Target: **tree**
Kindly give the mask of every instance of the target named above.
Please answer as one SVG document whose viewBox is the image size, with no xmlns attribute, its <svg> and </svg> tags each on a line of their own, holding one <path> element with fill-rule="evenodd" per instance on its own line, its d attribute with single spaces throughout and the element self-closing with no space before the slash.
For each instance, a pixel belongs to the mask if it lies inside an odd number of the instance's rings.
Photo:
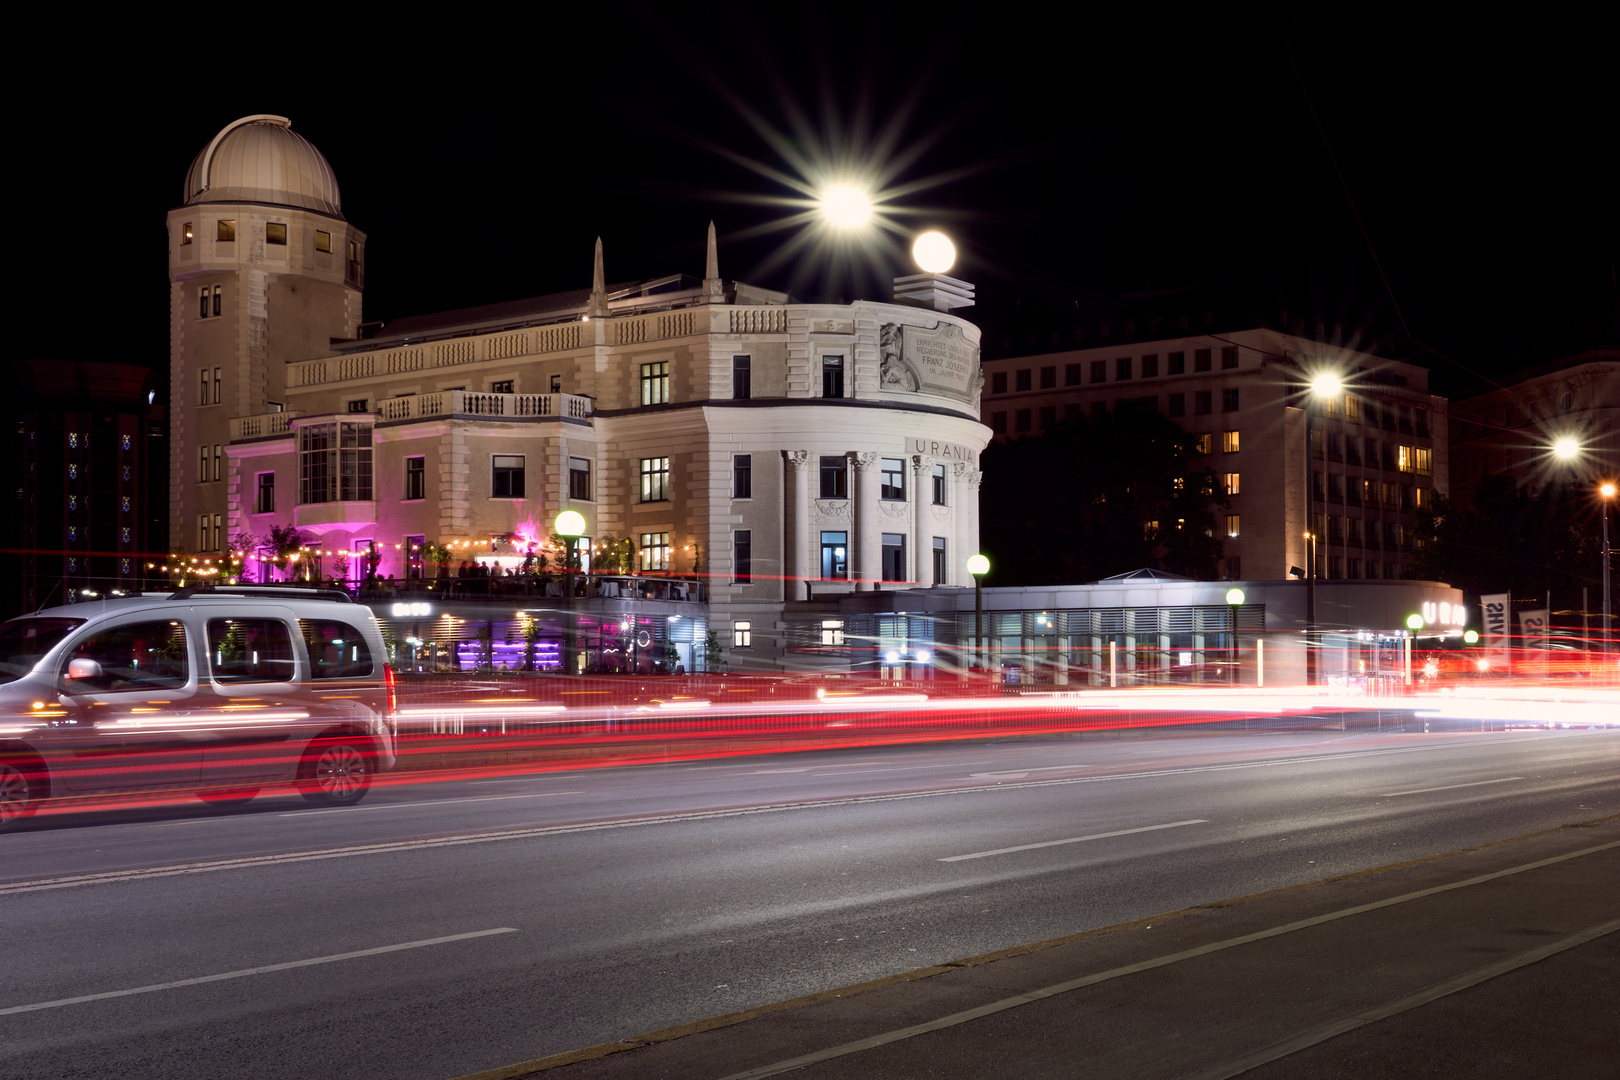
<svg viewBox="0 0 1620 1080">
<path fill-rule="evenodd" d="M 300 533 L 295 525 L 290 524 L 283 526 L 271 525 L 268 534 L 260 543 L 259 550 L 269 558 L 272 565 L 280 569 L 285 581 L 290 560 L 304 548 L 308 539 Z"/>
<path fill-rule="evenodd" d="M 985 480 L 981 494 L 981 547 L 990 558 L 994 583 L 1012 585 L 1091 581 L 1146 566 L 1201 579 L 1216 579 L 1223 546 L 1216 529 L 1216 511 L 1228 501 L 1217 489 L 1215 473 L 1203 467 L 1195 437 L 1158 413 L 1130 402 L 1121 402 L 1112 412 L 1090 419 L 1076 418 L 1042 434 L 991 445 L 980 458 Z"/>
</svg>

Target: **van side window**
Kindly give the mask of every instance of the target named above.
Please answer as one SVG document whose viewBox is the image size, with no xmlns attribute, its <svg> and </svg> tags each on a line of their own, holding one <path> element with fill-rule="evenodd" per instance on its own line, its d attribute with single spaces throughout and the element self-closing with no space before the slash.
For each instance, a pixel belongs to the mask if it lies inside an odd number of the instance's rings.
<svg viewBox="0 0 1620 1080">
<path fill-rule="evenodd" d="M 185 629 L 178 620 L 157 620 L 119 626 L 94 635 L 74 647 L 64 659 L 59 686 L 67 692 L 131 691 L 137 692 L 184 687 L 189 680 L 189 664 Z M 92 661 L 85 673 L 75 678 L 67 678 L 70 665 L 77 660 Z"/>
<path fill-rule="evenodd" d="M 336 620 L 315 620 L 305 619 L 300 621 L 312 668 L 312 678 L 316 680 L 344 679 L 370 676 L 374 670 L 373 659 L 363 634 L 351 624 Z"/>
<path fill-rule="evenodd" d="M 295 679 L 296 669 L 291 634 L 286 624 L 275 618 L 220 618 L 207 621 L 207 635 L 210 661 L 214 679 L 221 683 L 262 682 L 286 682 Z"/>
</svg>

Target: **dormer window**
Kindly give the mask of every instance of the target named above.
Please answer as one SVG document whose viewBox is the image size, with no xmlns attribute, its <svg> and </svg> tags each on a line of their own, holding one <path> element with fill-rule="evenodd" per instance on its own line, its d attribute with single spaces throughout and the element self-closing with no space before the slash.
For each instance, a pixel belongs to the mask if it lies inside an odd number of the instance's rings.
<svg viewBox="0 0 1620 1080">
<path fill-rule="evenodd" d="M 217 223 L 217 229 L 216 238 L 217 242 L 234 242 L 235 238 L 236 224 L 235 220 L 219 220 Z"/>
<path fill-rule="evenodd" d="M 283 223 L 273 223 L 266 224 L 266 244 L 283 246 L 287 245 L 287 225 Z"/>
</svg>

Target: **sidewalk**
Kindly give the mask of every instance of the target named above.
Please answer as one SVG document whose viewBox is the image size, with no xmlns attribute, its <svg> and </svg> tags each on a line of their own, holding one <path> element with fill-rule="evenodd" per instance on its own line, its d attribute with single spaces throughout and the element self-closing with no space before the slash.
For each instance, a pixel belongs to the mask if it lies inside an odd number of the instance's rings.
<svg viewBox="0 0 1620 1080">
<path fill-rule="evenodd" d="M 1040 943 L 478 1074 L 476 1080 L 751 1080 L 784 1074 L 805 1080 L 907 1080 L 926 1077 L 1115 1077 L 1212 1080 L 1245 1074 L 1263 1080 L 1299 1077 L 1616 1078 L 1620 1063 L 1620 816 L 1463 852 L 1166 915 Z"/>
</svg>

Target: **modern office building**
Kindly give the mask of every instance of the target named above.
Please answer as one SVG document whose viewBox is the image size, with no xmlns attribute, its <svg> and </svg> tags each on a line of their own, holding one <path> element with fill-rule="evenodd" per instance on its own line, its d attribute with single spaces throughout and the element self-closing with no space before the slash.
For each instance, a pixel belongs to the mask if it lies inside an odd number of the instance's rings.
<svg viewBox="0 0 1620 1080">
<path fill-rule="evenodd" d="M 1128 401 L 1163 414 L 1195 435 L 1229 502 L 1221 517 L 1225 577 L 1232 579 L 1285 579 L 1314 567 L 1316 577 L 1351 580 L 1396 578 L 1402 574 L 1413 512 L 1446 488 L 1448 460 L 1445 399 L 1429 393 L 1427 369 L 1269 329 L 1252 328 L 987 359 L 982 418 L 998 440 L 1034 435 L 1076 418 L 1095 416 Z M 1308 387 L 1321 374 L 1341 379 L 1341 389 L 1318 397 Z"/>
<path fill-rule="evenodd" d="M 729 670 L 780 670 L 828 663 L 820 644 L 840 635 L 836 599 L 851 592 L 965 584 L 964 557 L 977 549 L 978 456 L 991 434 L 979 422 L 979 329 L 946 310 L 960 304 L 961 282 L 936 282 L 956 299 L 931 301 L 929 283 L 903 278 L 905 301 L 812 304 L 721 277 L 712 225 L 704 275 L 608 284 L 600 240 L 588 289 L 397 320 L 361 335 L 365 236 L 343 218 L 336 180 L 323 158 L 280 117 L 255 115 L 228 125 L 202 150 L 187 176 L 184 205 L 168 213 L 172 302 L 173 543 L 215 565 L 291 526 L 306 540 L 300 572 L 322 579 L 394 578 L 403 609 L 393 630 L 458 661 L 479 629 L 502 645 L 539 624 L 546 667 L 569 655 L 580 666 L 640 670 L 654 658 L 697 671 L 711 660 L 710 633 Z M 582 513 L 586 529 L 572 547 L 588 587 L 499 576 L 535 568 L 562 510 Z M 415 593 L 437 588 L 433 604 Z"/>
</svg>

